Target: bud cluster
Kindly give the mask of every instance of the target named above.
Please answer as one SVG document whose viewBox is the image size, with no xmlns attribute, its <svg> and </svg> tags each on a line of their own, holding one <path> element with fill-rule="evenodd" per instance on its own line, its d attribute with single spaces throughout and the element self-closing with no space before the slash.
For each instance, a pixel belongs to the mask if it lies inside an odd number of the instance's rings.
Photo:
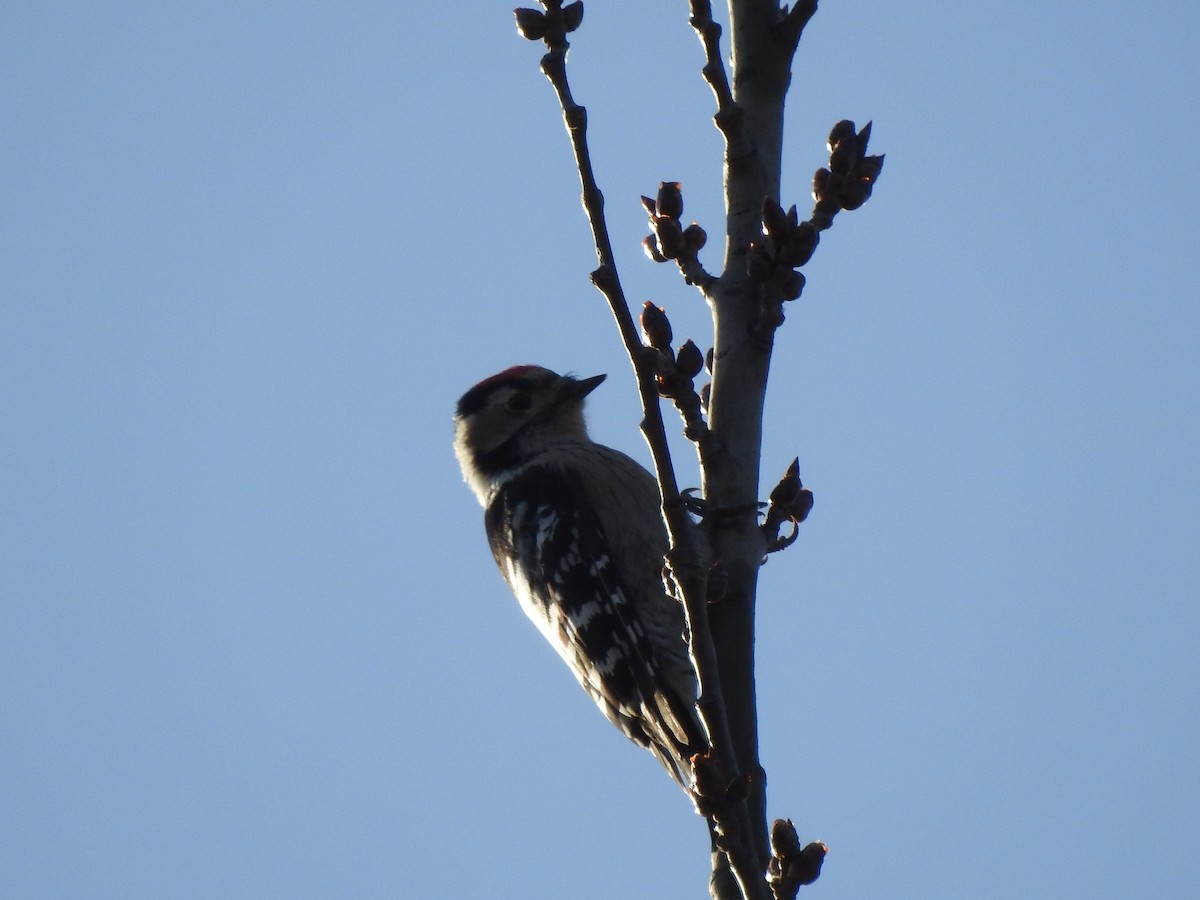
<svg viewBox="0 0 1200 900">
<path fill-rule="evenodd" d="M 529 8 L 518 8 L 513 10 L 519 34 L 531 41 L 542 40 L 551 47 L 565 43 L 565 35 L 576 30 L 582 22 L 584 9 L 582 0 L 576 0 L 564 6 L 561 0 L 540 0 L 547 12 Z"/>
<path fill-rule="evenodd" d="M 672 347 L 673 333 L 666 311 L 647 300 L 642 309 L 641 324 L 647 345 L 655 352 L 656 382 L 661 396 L 672 400 L 685 420 L 685 436 L 692 440 L 700 440 L 708 431 L 703 418 L 701 400 L 695 389 L 694 380 L 705 368 L 706 356 L 692 340 L 686 340 L 676 352 Z"/>
<path fill-rule="evenodd" d="M 768 553 L 783 549 L 795 542 L 799 534 L 798 525 L 806 519 L 813 506 L 813 494 L 800 480 L 798 459 L 794 459 L 783 477 L 771 492 L 764 522 L 760 527 L 766 539 Z M 791 532 L 785 536 L 780 533 L 784 522 L 792 524 Z"/>
<path fill-rule="evenodd" d="M 770 838 L 772 856 L 769 862 L 766 876 L 774 898 L 780 900 L 795 898 L 800 886 L 811 884 L 818 879 L 828 848 L 822 841 L 814 841 L 803 847 L 800 846 L 798 834 L 791 820 L 777 819 L 773 825 Z"/>
<path fill-rule="evenodd" d="M 747 254 L 747 273 L 751 280 L 767 286 L 766 295 L 776 301 L 794 300 L 800 296 L 805 284 L 804 276 L 797 269 L 810 261 L 819 241 L 819 234 L 812 222 L 799 222 L 797 207 L 793 205 L 786 213 L 778 202 L 770 196 L 764 198 L 762 209 L 763 240 L 750 242 Z"/>
<path fill-rule="evenodd" d="M 828 138 L 829 166 L 817 170 L 813 177 L 813 197 L 816 202 L 813 217 L 814 224 L 822 230 L 829 227 L 834 216 L 841 210 L 853 210 L 862 206 L 871 195 L 874 184 L 882 170 L 884 155 L 866 156 L 872 125 L 869 121 L 861 130 L 856 130 L 855 122 L 843 119 L 834 126 Z"/>
<path fill-rule="evenodd" d="M 730 814 L 732 810 L 748 798 L 753 783 L 750 774 L 741 774 L 727 780 L 719 763 L 711 754 L 694 754 L 690 759 L 693 785 L 690 793 L 697 812 L 706 817 L 719 819 Z"/>
<path fill-rule="evenodd" d="M 884 156 L 866 156 L 871 130 L 871 122 L 858 131 L 853 121 L 843 120 L 835 125 L 828 138 L 830 156 L 829 167 L 818 169 L 813 178 L 814 209 L 810 220 L 801 222 L 795 205 L 785 211 L 779 202 L 770 196 L 764 198 L 762 210 L 762 239 L 749 242 L 746 258 L 747 274 L 750 280 L 761 285 L 761 309 L 757 330 L 764 338 L 784 322 L 783 303 L 798 298 L 805 287 L 805 276 L 797 270 L 809 261 L 819 242 L 819 233 L 830 227 L 837 211 L 856 209 L 866 202 L 882 169 Z"/>
<path fill-rule="evenodd" d="M 643 239 L 643 247 L 648 257 L 655 262 L 675 261 L 686 271 L 688 267 L 697 265 L 697 253 L 707 243 L 707 233 L 696 221 L 684 227 L 680 218 L 683 211 L 683 202 L 680 183 L 676 182 L 661 182 L 656 198 L 642 197 L 642 202 L 647 212 L 652 233 Z"/>
</svg>

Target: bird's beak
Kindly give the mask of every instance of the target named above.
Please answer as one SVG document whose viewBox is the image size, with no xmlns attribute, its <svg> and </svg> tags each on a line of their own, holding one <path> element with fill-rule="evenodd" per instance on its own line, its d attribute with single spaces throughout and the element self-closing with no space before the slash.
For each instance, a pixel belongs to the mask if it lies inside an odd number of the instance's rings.
<svg viewBox="0 0 1200 900">
<path fill-rule="evenodd" d="M 565 386 L 565 394 L 573 399 L 581 400 L 589 394 L 603 382 L 607 378 L 606 374 L 601 374 L 582 379 L 570 378 Z"/>
</svg>

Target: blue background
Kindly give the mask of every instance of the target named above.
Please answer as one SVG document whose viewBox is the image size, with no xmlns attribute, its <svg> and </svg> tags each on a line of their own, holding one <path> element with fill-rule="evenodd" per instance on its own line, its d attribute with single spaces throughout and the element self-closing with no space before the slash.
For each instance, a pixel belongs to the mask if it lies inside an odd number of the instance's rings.
<svg viewBox="0 0 1200 900">
<path fill-rule="evenodd" d="M 625 744 L 588 703 L 505 591 L 484 544 L 480 513 L 450 454 L 452 403 L 474 381 L 514 362 L 611 377 L 590 403 L 594 435 L 645 460 L 628 368 L 602 302 L 586 281 L 594 262 L 562 123 L 533 46 L 515 36 L 508 4 L 7 2 L 0 27 L 0 898 L 699 897 L 707 880 L 703 826 L 647 754 Z M 796 454 L 817 504 L 797 546 L 771 559 L 761 578 L 760 699 L 770 810 L 832 848 L 813 896 L 827 898 L 1192 898 L 1199 880 L 1198 389 L 1196 7 L 1164 3 L 888 4 L 829 0 L 810 24 L 793 71 L 784 201 L 803 207 L 832 122 L 875 120 L 874 149 L 889 156 L 875 199 L 827 233 L 776 346 L 765 430 L 764 493 Z M 591 2 L 570 56 L 574 91 L 590 111 L 594 154 L 630 299 L 666 305 L 678 335 L 707 346 L 706 308 L 671 268 L 644 260 L 642 195 L 665 179 L 683 182 L 687 217 L 720 234 L 720 144 L 685 3 Z M 697 483 L 689 448 L 678 443 L 680 482 Z M 719 239 L 703 255 L 717 269 Z"/>
</svg>

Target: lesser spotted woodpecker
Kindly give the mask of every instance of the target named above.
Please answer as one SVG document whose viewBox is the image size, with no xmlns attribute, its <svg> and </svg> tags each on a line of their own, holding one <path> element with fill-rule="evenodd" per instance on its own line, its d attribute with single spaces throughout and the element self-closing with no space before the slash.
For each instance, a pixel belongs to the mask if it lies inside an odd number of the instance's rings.
<svg viewBox="0 0 1200 900">
<path fill-rule="evenodd" d="M 651 751 L 686 790 L 690 784 L 689 756 L 704 749 L 703 731 L 695 711 L 697 680 L 687 652 L 682 608 L 665 590 L 661 573 L 668 540 L 660 514 L 658 488 L 651 474 L 628 456 L 590 440 L 583 417 L 583 400 L 606 376 L 578 379 L 528 365 L 511 368 L 484 380 L 465 393 L 457 404 L 455 451 L 465 479 L 484 508 L 487 538 L 499 569 L 523 608 L 608 719 L 633 741 Z"/>
</svg>

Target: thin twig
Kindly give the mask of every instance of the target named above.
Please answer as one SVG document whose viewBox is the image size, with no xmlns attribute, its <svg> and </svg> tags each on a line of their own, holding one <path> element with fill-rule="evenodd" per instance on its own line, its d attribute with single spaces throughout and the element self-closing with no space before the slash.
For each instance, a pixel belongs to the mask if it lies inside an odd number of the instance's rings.
<svg viewBox="0 0 1200 900">
<path fill-rule="evenodd" d="M 714 122 L 725 138 L 727 154 L 730 159 L 748 157 L 752 152 L 743 127 L 743 111 L 735 101 L 720 50 L 721 27 L 713 18 L 710 0 L 691 0 L 691 14 L 689 23 L 696 31 L 704 47 L 706 61 L 701 71 L 717 102 L 717 111 L 714 117 Z"/>
<path fill-rule="evenodd" d="M 686 257 L 681 257 L 675 261 L 687 284 L 697 286 L 702 293 L 716 282 L 717 278 L 707 271 L 694 254 Z"/>
<path fill-rule="evenodd" d="M 706 573 L 698 561 L 702 558 L 692 524 L 682 500 L 671 461 L 656 383 L 656 352 L 642 344 L 619 279 L 605 218 L 603 196 L 597 184 L 587 143 L 587 113 L 572 97 L 565 66 L 567 45 L 565 38 L 553 43 L 540 64 L 557 94 L 573 150 L 582 188 L 582 201 L 593 235 L 599 265 L 590 278 L 608 302 L 637 377 L 643 413 L 641 428 L 650 448 L 661 492 L 662 508 L 672 547 L 667 559 L 673 579 L 680 588 L 689 630 L 689 646 L 701 690 L 696 709 L 708 735 L 712 757 L 728 783 L 733 777 L 736 758 L 721 690 L 715 651 L 709 630 L 706 603 Z M 744 803 L 735 804 L 734 822 L 722 811 L 716 820 L 723 850 L 747 900 L 769 896 L 761 869 L 747 841 L 749 822 Z"/>
</svg>

